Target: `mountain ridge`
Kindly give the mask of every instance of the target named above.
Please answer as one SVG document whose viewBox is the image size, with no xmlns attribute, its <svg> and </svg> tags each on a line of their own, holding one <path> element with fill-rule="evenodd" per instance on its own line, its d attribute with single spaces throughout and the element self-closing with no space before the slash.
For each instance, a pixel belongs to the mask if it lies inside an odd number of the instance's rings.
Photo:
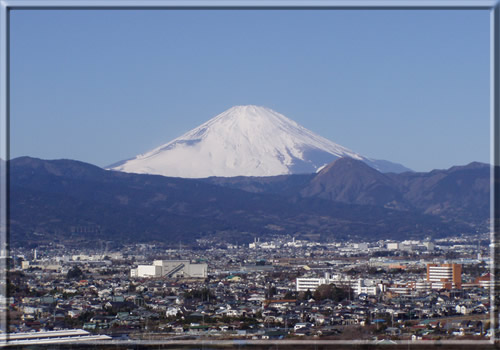
<svg viewBox="0 0 500 350">
<path fill-rule="evenodd" d="M 424 181 L 423 195 L 415 198 L 403 193 L 403 200 L 410 204 L 406 207 L 391 208 L 376 201 L 367 203 L 362 201 L 378 194 L 368 185 L 359 189 L 368 193 L 346 198 L 352 203 L 322 198 L 316 193 L 309 194 L 300 193 L 321 174 L 287 175 L 266 178 L 256 177 L 189 179 L 108 171 L 87 163 L 69 160 L 44 160 L 24 157 L 9 161 L 10 191 L 10 216 L 11 241 L 15 243 L 49 241 L 111 239 L 118 242 L 149 241 L 177 242 L 206 237 L 216 237 L 225 242 L 241 242 L 276 233 L 290 233 L 298 237 L 314 235 L 322 240 L 347 239 L 419 238 L 425 236 L 441 237 L 459 232 L 473 234 L 488 217 L 489 193 L 483 183 L 489 173 L 489 166 L 479 166 L 476 170 L 466 168 L 451 170 L 449 180 L 440 173 L 412 174 L 399 174 L 403 178 L 396 184 L 408 188 L 422 183 L 406 177 L 441 177 L 438 181 Z M 325 167 L 322 176 L 331 171 L 327 180 L 339 173 L 345 172 L 345 162 L 363 168 L 368 167 L 359 160 L 336 160 L 336 166 Z M 461 184 L 464 188 L 456 194 L 460 207 L 449 207 L 450 198 L 438 194 Z M 474 191 L 480 190 L 469 204 L 470 193 L 466 191 L 470 183 L 477 183 Z M 384 178 L 398 177 L 398 174 L 379 174 Z M 92 232 L 82 236 L 75 227 Z M 429 196 L 436 187 L 437 195 Z"/>
</svg>

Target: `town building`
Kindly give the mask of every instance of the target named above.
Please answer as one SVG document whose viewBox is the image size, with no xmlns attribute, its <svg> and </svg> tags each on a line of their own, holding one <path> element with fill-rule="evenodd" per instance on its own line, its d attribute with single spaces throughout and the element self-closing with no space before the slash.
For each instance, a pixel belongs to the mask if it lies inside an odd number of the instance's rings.
<svg viewBox="0 0 500 350">
<path fill-rule="evenodd" d="M 390 250 L 396 250 L 400 249 L 400 243 L 396 242 L 389 242 L 391 243 L 387 243 L 387 249 Z"/>
<path fill-rule="evenodd" d="M 354 294 L 358 295 L 363 293 L 369 295 L 377 295 L 380 290 L 381 290 L 381 286 L 378 285 L 371 280 L 365 279 L 357 279 L 343 278 L 339 275 L 335 275 L 331 276 L 329 273 L 325 273 L 325 276 L 321 278 L 312 278 L 308 277 L 304 278 L 296 278 L 296 290 L 300 292 L 301 291 L 315 291 L 320 285 L 324 285 L 333 284 L 339 287 L 347 287 L 351 288 Z"/>
<path fill-rule="evenodd" d="M 178 278 L 182 277 L 187 278 L 206 278 L 208 274 L 208 265 L 205 263 L 191 263 L 190 260 L 155 260 L 152 265 L 138 265 L 136 269 L 131 269 L 130 274 L 131 277 L 159 277 Z"/>
<path fill-rule="evenodd" d="M 27 346 L 46 345 L 73 342 L 86 342 L 104 340 L 111 340 L 112 338 L 107 335 L 92 334 L 87 331 L 80 329 L 70 329 L 66 330 L 48 331 L 32 332 L 4 333 L 0 334 L 0 343 L 5 344 L 7 343 L 12 346 Z"/>
<path fill-rule="evenodd" d="M 427 276 L 426 280 L 431 283 L 431 289 L 460 289 L 462 284 L 461 278 L 462 268 L 462 264 L 427 264 Z"/>
</svg>

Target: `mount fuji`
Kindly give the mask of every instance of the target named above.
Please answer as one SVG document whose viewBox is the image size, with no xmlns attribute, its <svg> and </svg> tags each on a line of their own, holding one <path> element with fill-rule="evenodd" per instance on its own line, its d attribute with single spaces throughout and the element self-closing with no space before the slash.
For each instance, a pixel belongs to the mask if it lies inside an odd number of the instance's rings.
<svg viewBox="0 0 500 350">
<path fill-rule="evenodd" d="M 341 157 L 348 157 L 359 160 L 380 171 L 399 173 L 411 170 L 401 165 L 387 161 L 371 159 L 363 156 L 314 133 L 279 113 L 265 107 L 250 105 L 235 106 L 216 116 L 198 127 L 171 141 L 136 157 L 110 165 L 108 169 L 125 172 L 163 175 L 173 177 L 192 178 L 248 176 L 270 176 L 288 174 L 315 173 L 331 162 Z"/>
</svg>

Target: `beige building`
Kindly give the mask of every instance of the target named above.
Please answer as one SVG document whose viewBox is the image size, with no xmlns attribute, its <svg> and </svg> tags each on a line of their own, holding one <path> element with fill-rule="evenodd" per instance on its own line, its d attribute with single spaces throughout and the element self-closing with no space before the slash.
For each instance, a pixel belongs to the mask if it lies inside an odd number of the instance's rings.
<svg viewBox="0 0 500 350">
<path fill-rule="evenodd" d="M 431 283 L 431 288 L 436 289 L 461 289 L 462 285 L 461 277 L 462 269 L 462 265 L 458 264 L 427 264 L 427 282 Z"/>
</svg>

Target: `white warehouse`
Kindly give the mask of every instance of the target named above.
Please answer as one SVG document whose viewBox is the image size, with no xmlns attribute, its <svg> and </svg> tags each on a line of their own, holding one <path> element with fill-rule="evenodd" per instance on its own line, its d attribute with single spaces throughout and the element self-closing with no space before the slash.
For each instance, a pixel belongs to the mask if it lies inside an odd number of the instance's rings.
<svg viewBox="0 0 500 350">
<path fill-rule="evenodd" d="M 131 269 L 130 274 L 131 277 L 149 277 L 186 278 L 206 278 L 208 274 L 208 265 L 205 263 L 191 263 L 190 260 L 155 260 L 152 265 L 138 265 L 136 269 Z"/>
</svg>

